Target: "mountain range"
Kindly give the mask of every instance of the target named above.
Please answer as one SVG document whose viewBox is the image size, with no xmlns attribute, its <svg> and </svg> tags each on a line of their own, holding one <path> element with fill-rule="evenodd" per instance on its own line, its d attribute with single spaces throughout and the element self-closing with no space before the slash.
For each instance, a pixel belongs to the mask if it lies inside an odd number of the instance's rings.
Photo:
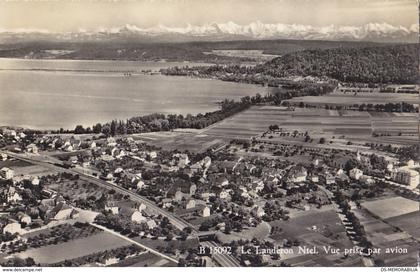
<svg viewBox="0 0 420 272">
<path fill-rule="evenodd" d="M 204 41 L 249 40 L 284 39 L 305 40 L 357 41 L 386 42 L 394 42 L 398 43 L 417 42 L 419 34 L 418 33 L 419 27 L 415 24 L 409 27 L 391 25 L 387 23 L 371 23 L 360 26 L 337 26 L 333 25 L 325 26 L 313 26 L 294 24 L 268 24 L 259 21 L 244 25 L 240 25 L 233 22 L 221 23 L 214 23 L 197 26 L 188 24 L 184 27 L 170 27 L 162 25 L 149 28 L 141 28 L 137 26 L 128 24 L 120 27 L 106 28 L 99 28 L 93 31 L 89 30 L 81 29 L 75 32 L 58 33 L 40 29 L 16 29 L 12 30 L 0 29 L 0 43 L 4 43 L 26 41 L 46 40 L 51 41 L 72 41 L 76 42 L 89 41 L 107 41 L 111 40 L 145 42 L 171 42 Z"/>
</svg>

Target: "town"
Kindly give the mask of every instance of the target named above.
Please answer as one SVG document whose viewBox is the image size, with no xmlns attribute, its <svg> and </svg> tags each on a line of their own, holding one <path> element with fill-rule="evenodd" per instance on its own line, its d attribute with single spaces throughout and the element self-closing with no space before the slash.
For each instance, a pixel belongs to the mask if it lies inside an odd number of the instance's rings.
<svg viewBox="0 0 420 272">
<path fill-rule="evenodd" d="M 186 148 L 160 140 L 166 134 L 186 138 L 197 147 L 201 147 L 201 142 L 195 143 L 195 139 L 206 135 L 184 136 L 182 130 L 123 135 L 106 133 L 80 134 L 47 134 L 25 129 L 2 128 L 0 136 L 1 153 L 2 245 L 2 265 L 17 266 L 22 265 L 75 266 L 96 264 L 101 266 L 135 264 L 143 266 L 260 266 L 264 265 L 293 266 L 305 261 L 317 265 L 373 266 L 399 262 L 411 264 L 416 261 L 415 247 L 419 237 L 414 223 L 418 215 L 419 177 L 416 147 L 406 144 L 384 146 L 341 136 L 319 137 L 311 128 L 293 129 L 272 123 L 253 137 L 226 137 L 204 150 L 197 148 Z M 274 106 L 271 111 L 297 114 L 311 109 Z M 383 253 L 390 245 L 404 247 L 406 254 L 394 254 L 392 258 Z M 260 108 L 269 107 L 270 99 L 262 100 L 232 118 Z M 80 239 L 92 244 L 77 252 L 67 249 Z M 211 131 L 223 126 L 229 119 L 204 129 L 203 134 L 212 135 Z M 335 245 L 339 254 L 327 254 L 321 245 Z M 55 248 L 56 252 L 65 250 L 66 254 L 45 256 L 47 248 Z M 229 254 L 217 254 L 213 248 L 229 248 Z M 379 239 L 377 230 L 380 225 L 388 239 Z M 312 252 L 302 254 L 302 248 L 308 248 Z M 376 253 L 372 248 L 385 248 Z"/>
</svg>

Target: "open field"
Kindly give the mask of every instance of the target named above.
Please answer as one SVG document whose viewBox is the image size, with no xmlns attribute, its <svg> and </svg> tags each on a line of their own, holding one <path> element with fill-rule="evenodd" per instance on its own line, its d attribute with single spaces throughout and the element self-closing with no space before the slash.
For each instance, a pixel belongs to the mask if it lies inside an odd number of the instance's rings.
<svg viewBox="0 0 420 272">
<path fill-rule="evenodd" d="M 51 170 L 51 169 L 41 166 L 37 165 L 31 165 L 27 166 L 22 166 L 24 167 L 19 166 L 15 167 L 16 166 L 9 167 L 14 170 L 14 172 L 15 176 L 22 175 L 39 176 L 43 176 L 52 174 L 56 174 L 56 172 Z"/>
<path fill-rule="evenodd" d="M 224 244 L 234 241 L 251 239 L 255 238 L 259 240 L 263 240 L 267 238 L 269 235 L 271 230 L 271 226 L 266 222 L 262 222 L 262 223 L 255 227 L 248 228 L 238 233 L 236 232 L 231 232 L 230 234 L 226 234 L 221 232 L 217 233 L 217 239 Z"/>
<path fill-rule="evenodd" d="M 314 96 L 296 97 L 292 99 L 288 100 L 292 105 L 296 105 L 302 102 L 306 104 L 315 105 L 342 105 L 367 104 L 378 104 L 395 103 L 404 102 L 412 104 L 419 104 L 419 94 L 388 93 L 359 93 L 356 95 L 348 93 L 349 94 L 337 93 L 333 93 L 323 96 Z"/>
<path fill-rule="evenodd" d="M 373 201 L 369 201 L 362 203 L 362 206 L 370 212 L 384 220 L 385 219 L 419 211 L 420 205 L 418 202 L 401 197 L 397 197 L 389 198 L 378 200 Z"/>
<path fill-rule="evenodd" d="M 417 118 L 415 113 L 405 113 L 363 112 L 342 110 L 342 111 L 331 110 L 298 108 L 293 111 L 287 110 L 283 107 L 267 106 L 255 106 L 247 110 L 201 130 L 177 130 L 173 132 L 161 132 L 141 134 L 133 137 L 136 139 L 140 139 L 164 148 L 172 148 L 181 150 L 204 151 L 210 148 L 217 148 L 233 139 L 249 139 L 260 135 L 267 130 L 270 125 L 277 125 L 284 131 L 292 132 L 296 130 L 303 132 L 307 131 L 312 138 L 322 137 L 329 138 L 335 137 L 337 142 L 339 137 L 346 136 L 342 141 L 345 145 L 349 140 L 363 143 L 367 141 L 376 143 L 413 144 L 417 142 Z M 271 141 L 283 142 L 287 143 L 286 139 L 282 137 Z M 296 144 L 299 140 L 291 139 L 290 143 Z M 373 133 L 385 136 L 373 137 Z"/>
<path fill-rule="evenodd" d="M 413 266 L 417 265 L 418 243 L 405 229 L 400 229 L 388 221 L 400 218 L 398 217 L 394 217 L 383 221 L 374 216 L 365 209 L 352 209 L 352 210 L 366 231 L 367 239 L 373 244 L 374 248 L 380 248 L 382 252 L 373 255 L 373 258 L 384 266 Z M 403 250 L 403 252 L 391 251 L 397 249 Z"/>
<path fill-rule="evenodd" d="M 301 246 L 317 247 L 319 254 L 305 254 L 299 253 L 297 248 L 294 248 L 294 254 L 287 254 L 281 255 L 282 259 L 288 264 L 294 266 L 361 266 L 361 258 L 355 254 L 350 255 L 346 258 L 342 258 L 342 254 L 327 254 L 321 247 L 329 245 L 343 250 L 347 248 L 352 248 L 353 246 L 346 234 L 345 229 L 335 211 L 331 208 L 329 209 L 324 209 L 321 211 L 313 211 L 291 219 L 286 222 L 282 221 L 275 221 L 270 223 L 273 228 L 279 227 L 282 231 L 275 231 L 270 237 L 277 244 L 281 245 L 282 239 L 294 240 L 298 240 Z"/>
<path fill-rule="evenodd" d="M 152 239 L 148 238 L 134 237 L 133 240 L 151 248 L 156 249 L 160 248 L 159 247 L 163 248 L 170 247 L 176 249 L 182 250 L 186 250 L 189 248 L 194 248 L 199 246 L 199 242 L 198 239 L 188 239 L 184 241 L 178 240 L 166 241 L 159 239 Z"/>
<path fill-rule="evenodd" d="M 410 234 L 414 238 L 418 240 L 420 240 L 420 210 L 418 211 L 386 219 L 386 222 L 403 230 Z"/>
<path fill-rule="evenodd" d="M 210 148 L 223 145 L 226 142 L 222 139 L 218 139 L 214 137 L 210 137 L 204 134 L 199 134 L 200 130 L 188 130 L 185 132 L 182 130 L 178 130 L 173 132 L 158 132 L 148 133 L 133 135 L 133 139 L 138 140 L 143 140 L 150 144 L 158 146 L 163 148 L 172 149 L 187 150 L 195 152 L 204 151 Z"/>
<path fill-rule="evenodd" d="M 105 232 L 100 233 L 86 238 L 73 240 L 68 242 L 55 245 L 51 245 L 34 249 L 32 249 L 19 253 L 13 256 L 23 258 L 32 257 L 37 263 L 46 264 L 51 264 L 79 257 L 88 255 L 93 253 L 111 249 L 129 245 L 131 244 L 127 241 Z"/>
<path fill-rule="evenodd" d="M 248 139 L 259 136 L 268 129 L 269 125 L 277 125 L 284 131 L 292 132 L 296 130 L 303 132 L 307 131 L 312 138 L 324 137 L 328 139 L 335 137 L 335 142 L 340 142 L 339 137 L 345 136 L 341 144 L 346 145 L 347 141 L 360 142 L 363 146 L 364 142 L 399 144 L 401 145 L 416 144 L 418 139 L 417 132 L 418 121 L 415 113 L 360 112 L 343 110 L 339 111 L 333 110 L 297 108 L 292 112 L 283 107 L 269 106 L 254 106 L 247 110 L 201 130 L 176 130 L 172 132 L 157 132 L 134 135 L 133 139 L 142 140 L 163 148 L 196 151 L 204 151 L 210 148 L 217 148 L 228 143 L 233 139 Z M 287 139 L 283 137 L 269 140 L 281 143 L 288 143 Z M 288 141 L 293 145 L 303 141 L 295 138 Z M 383 136 L 373 138 L 373 133 Z"/>
<path fill-rule="evenodd" d="M 246 139 L 259 134 L 267 130 L 270 125 L 277 125 L 285 131 L 308 131 L 310 135 L 320 135 L 320 134 L 351 137 L 371 137 L 373 132 L 379 134 L 383 133 L 406 134 L 415 134 L 417 131 L 417 121 L 416 114 L 400 113 L 374 113 L 350 111 L 344 111 L 298 108 L 293 111 L 288 111 L 281 107 L 265 106 L 257 106 L 234 116 L 204 130 L 203 134 L 209 135 L 218 138 L 231 138 Z"/>
<path fill-rule="evenodd" d="M 15 169 L 20 167 L 24 167 L 33 166 L 31 163 L 20 160 L 12 159 L 11 159 L 4 161 L 0 161 L 0 169 L 4 167 L 12 168 Z"/>
<path fill-rule="evenodd" d="M 144 266 L 153 267 L 171 267 L 176 266 L 176 264 L 168 260 L 156 255 L 149 252 L 144 252 L 144 253 L 136 257 L 131 258 L 122 261 L 117 264 L 112 265 L 109 267 L 146 267 Z"/>
<path fill-rule="evenodd" d="M 345 230 L 340 221 L 335 211 L 332 208 L 328 210 L 316 211 L 316 210 L 291 219 L 287 222 L 281 221 L 275 221 L 270 223 L 273 227 L 277 226 L 282 228 L 283 231 L 279 234 L 271 236 L 274 240 L 280 241 L 285 238 L 297 238 L 311 234 L 319 234 L 323 228 L 328 228 L 332 233 L 337 234 L 344 233 Z M 313 225 L 317 227 L 317 230 L 312 230 Z M 351 244 L 345 243 L 349 246 Z"/>
</svg>

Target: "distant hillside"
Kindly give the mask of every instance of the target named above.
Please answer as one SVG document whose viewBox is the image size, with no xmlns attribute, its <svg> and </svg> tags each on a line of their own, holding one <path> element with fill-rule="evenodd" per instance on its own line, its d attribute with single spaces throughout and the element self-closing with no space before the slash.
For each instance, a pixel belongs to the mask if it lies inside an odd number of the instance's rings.
<svg viewBox="0 0 420 272">
<path fill-rule="evenodd" d="M 58 59 L 74 59 L 141 60 L 146 60 L 148 61 L 165 59 L 169 61 L 198 61 L 219 63 L 223 63 L 235 61 L 246 61 L 252 59 L 223 56 L 219 56 L 211 53 L 212 50 L 262 50 L 263 54 L 283 55 L 288 53 L 311 49 L 346 48 L 356 48 L 376 45 L 380 44 L 361 42 L 308 41 L 293 40 L 255 40 L 251 41 L 198 42 L 176 43 L 121 42 L 112 41 L 104 42 L 50 42 L 44 41 L 16 43 L 0 44 L 0 57 L 45 59 L 43 58 Z"/>
<path fill-rule="evenodd" d="M 256 67 L 255 72 L 260 73 L 274 77 L 281 77 L 297 75 L 300 76 L 326 76 L 346 82 L 387 83 L 391 82 L 396 83 L 416 83 L 419 76 L 419 48 L 417 44 L 410 45 L 400 45 L 377 47 L 355 48 L 341 48 L 322 50 L 308 50 L 300 52 L 291 53 L 274 59 L 262 65 Z"/>
</svg>

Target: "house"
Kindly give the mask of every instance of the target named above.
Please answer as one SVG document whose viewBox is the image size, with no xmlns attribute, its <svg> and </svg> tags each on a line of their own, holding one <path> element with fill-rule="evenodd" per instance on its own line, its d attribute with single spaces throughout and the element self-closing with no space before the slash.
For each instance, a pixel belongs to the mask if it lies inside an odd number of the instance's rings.
<svg viewBox="0 0 420 272">
<path fill-rule="evenodd" d="M 147 221 L 146 224 L 147 225 L 149 229 L 154 229 L 156 226 L 157 228 L 157 226 L 156 222 L 152 219 L 151 219 Z"/>
<path fill-rule="evenodd" d="M 183 168 L 187 166 L 190 162 L 189 158 L 187 154 L 174 154 L 173 157 L 177 159 L 178 159 L 178 164 L 177 164 L 179 168 Z"/>
<path fill-rule="evenodd" d="M 240 186 L 239 189 L 241 192 L 241 194 L 240 195 L 245 198 L 250 198 L 250 196 L 246 187 L 242 186 Z"/>
<path fill-rule="evenodd" d="M 151 158 L 149 159 L 153 159 L 157 158 L 157 152 L 156 151 L 152 151 L 148 153 L 148 156 Z"/>
<path fill-rule="evenodd" d="M 115 206 L 111 204 L 109 205 L 105 205 L 105 211 L 110 212 L 115 215 L 118 214 L 119 214 L 119 207 L 117 206 Z"/>
<path fill-rule="evenodd" d="M 248 260 L 244 260 L 244 265 L 248 267 L 249 266 L 251 266 L 251 262 Z"/>
<path fill-rule="evenodd" d="M 211 215 L 211 212 L 209 207 L 207 206 L 206 206 L 202 209 L 201 214 L 202 217 L 207 217 Z"/>
<path fill-rule="evenodd" d="M 145 185 L 144 181 L 142 181 L 140 180 L 136 185 L 137 189 L 142 189 Z"/>
<path fill-rule="evenodd" d="M 9 189 L 7 193 L 7 202 L 17 202 L 22 200 L 22 198 L 18 192 L 17 192 L 15 188 L 11 186 L 10 188 L 9 186 Z"/>
<path fill-rule="evenodd" d="M 109 162 L 114 160 L 114 157 L 110 155 L 106 154 L 102 154 L 100 158 L 100 159 L 104 161 Z"/>
<path fill-rule="evenodd" d="M 22 212 L 21 212 L 17 214 L 17 216 L 19 220 L 21 223 L 25 223 L 26 225 L 30 224 L 32 220 L 30 216 Z"/>
<path fill-rule="evenodd" d="M 220 199 L 225 199 L 231 196 L 230 195 L 230 194 L 228 190 L 223 189 L 223 190 L 220 191 L 219 196 Z"/>
<path fill-rule="evenodd" d="M 117 147 L 113 147 L 110 151 L 110 155 L 116 157 L 119 152 L 119 149 Z"/>
<path fill-rule="evenodd" d="M 182 192 L 183 191 L 177 190 L 174 196 L 174 201 L 179 203 L 179 202 L 183 201 L 182 200 L 185 196 L 184 192 L 183 194 Z"/>
<path fill-rule="evenodd" d="M 195 208 L 196 204 L 195 200 L 189 200 L 187 203 L 185 208 L 188 209 Z"/>
<path fill-rule="evenodd" d="M 164 198 L 163 200 L 162 198 L 161 204 L 162 202 L 162 207 L 165 208 L 169 208 L 173 206 L 172 203 L 172 199 L 168 198 Z"/>
<path fill-rule="evenodd" d="M 345 167 L 347 163 L 350 159 L 349 157 L 341 157 L 337 159 L 334 159 L 332 163 L 334 167 L 338 168 L 345 169 Z"/>
<path fill-rule="evenodd" d="M 38 186 L 40 183 L 40 181 L 38 177 L 36 176 L 31 176 L 29 180 L 30 180 L 32 185 L 34 186 Z"/>
<path fill-rule="evenodd" d="M 414 189 L 415 188 L 419 185 L 420 179 L 419 173 L 415 170 L 413 170 L 408 167 L 402 167 L 398 169 L 394 169 L 391 174 L 391 177 L 394 182 L 405 185 L 409 186 L 409 187 Z"/>
<path fill-rule="evenodd" d="M 23 234 L 25 232 L 21 227 L 21 225 L 17 222 L 11 222 L 4 226 L 3 230 L 3 234 L 9 233 L 12 234 L 18 233 L 19 234 Z"/>
<path fill-rule="evenodd" d="M 411 159 L 406 162 L 407 166 L 407 167 L 412 168 L 416 166 L 418 166 L 418 164 L 414 162 L 415 161 Z"/>
<path fill-rule="evenodd" d="M 257 193 L 263 190 L 265 186 L 263 181 L 261 180 L 259 180 L 255 182 L 252 185 L 252 187 Z"/>
<path fill-rule="evenodd" d="M 218 223 L 216 226 L 216 230 L 217 229 L 221 231 L 224 231 L 226 227 L 226 223 L 224 222 L 220 222 L 222 223 Z"/>
<path fill-rule="evenodd" d="M 291 181 L 298 183 L 298 182 L 302 182 L 306 181 L 307 175 L 308 175 L 307 170 L 303 167 L 298 167 L 294 169 L 291 169 L 289 174 Z"/>
<path fill-rule="evenodd" d="M 90 145 L 91 150 L 92 149 L 95 149 L 97 146 L 95 141 L 92 141 Z"/>
<path fill-rule="evenodd" d="M 68 146 L 64 146 L 63 149 L 64 150 L 70 152 L 74 151 L 74 149 L 72 145 L 66 145 Z"/>
<path fill-rule="evenodd" d="M 112 173 L 109 173 L 105 176 L 105 180 L 109 181 L 113 181 L 114 177 Z"/>
<path fill-rule="evenodd" d="M 108 137 L 107 140 L 107 145 L 111 147 L 113 147 L 117 145 L 117 144 L 116 140 L 112 137 Z"/>
<path fill-rule="evenodd" d="M 3 130 L 4 135 L 6 135 L 12 137 L 16 137 L 17 135 L 16 131 L 14 130 L 4 129 L 6 130 Z"/>
<path fill-rule="evenodd" d="M 141 212 L 136 210 L 137 211 L 134 211 L 131 215 L 131 221 L 135 222 L 136 223 L 142 223 L 146 221 L 147 219 L 143 216 Z"/>
<path fill-rule="evenodd" d="M 26 146 L 26 150 L 27 152 L 37 154 L 38 152 L 38 148 L 35 144 L 31 143 L 33 144 L 28 144 L 30 145 Z"/>
<path fill-rule="evenodd" d="M 197 188 L 196 184 L 192 184 L 189 189 L 189 193 L 191 197 L 192 196 L 195 195 Z"/>
<path fill-rule="evenodd" d="M 322 180 L 326 184 L 328 185 L 337 183 L 336 182 L 335 177 L 329 173 L 325 173 L 327 174 L 320 175 L 320 180 Z"/>
<path fill-rule="evenodd" d="M 8 157 L 7 154 L 3 153 L 0 153 L 0 160 L 2 161 L 6 161 Z"/>
<path fill-rule="evenodd" d="M 350 178 L 344 173 L 340 173 L 342 174 L 338 174 L 336 177 L 336 181 L 347 182 L 351 181 L 350 180 Z"/>
<path fill-rule="evenodd" d="M 119 175 L 123 173 L 124 171 L 124 169 L 120 167 L 119 167 L 114 170 L 114 174 Z"/>
<path fill-rule="evenodd" d="M 208 192 L 203 192 L 201 195 L 201 199 L 206 200 L 204 201 L 208 201 L 210 197 L 210 193 Z"/>
<path fill-rule="evenodd" d="M 358 179 L 361 181 L 367 184 L 373 184 L 375 181 L 371 176 L 363 175 Z"/>
<path fill-rule="evenodd" d="M 57 196 L 57 192 L 53 190 L 49 189 L 44 189 L 41 191 L 41 195 L 45 198 L 53 198 Z"/>
<path fill-rule="evenodd" d="M 252 210 L 251 209 L 251 214 L 256 217 L 260 218 L 265 215 L 265 212 L 263 208 L 259 206 L 254 206 Z"/>
<path fill-rule="evenodd" d="M 220 187 L 224 187 L 229 185 L 229 180 L 225 177 L 220 177 L 215 181 L 215 185 Z"/>
<path fill-rule="evenodd" d="M 116 158 L 120 159 L 121 158 L 127 155 L 127 154 L 124 150 L 120 150 L 118 155 L 116 155 Z"/>
<path fill-rule="evenodd" d="M 70 156 L 69 160 L 68 161 L 72 164 L 77 164 L 78 162 L 78 157 L 76 156 Z"/>
<path fill-rule="evenodd" d="M 311 181 L 315 183 L 318 183 L 319 181 L 319 177 L 316 175 L 311 175 L 310 178 Z"/>
<path fill-rule="evenodd" d="M 5 167 L 3 167 L 0 171 L 0 176 L 5 179 L 12 179 L 14 175 L 14 171 L 12 169 Z"/>
<path fill-rule="evenodd" d="M 109 257 L 111 258 L 107 258 L 104 263 L 105 266 L 109 266 L 115 264 L 117 264 L 120 260 L 118 258 L 114 257 Z"/>
<path fill-rule="evenodd" d="M 66 201 L 62 195 L 56 195 L 56 197 L 55 195 L 53 199 L 54 201 L 54 205 L 63 204 L 67 203 L 66 202 Z"/>
<path fill-rule="evenodd" d="M 138 209 L 140 212 L 144 210 L 146 210 L 147 206 L 143 203 L 141 203 L 138 208 Z"/>
<path fill-rule="evenodd" d="M 357 168 L 354 168 L 350 170 L 349 173 L 350 177 L 356 180 L 359 180 L 362 175 L 363 175 L 363 171 Z"/>
<path fill-rule="evenodd" d="M 211 165 L 211 158 L 208 156 L 206 156 L 201 162 L 204 168 L 208 169 Z"/>
<path fill-rule="evenodd" d="M 62 202 L 60 202 L 52 211 L 53 219 L 58 221 L 71 219 L 72 218 L 76 218 L 77 216 L 77 210 L 76 212 L 73 208 Z"/>
</svg>

